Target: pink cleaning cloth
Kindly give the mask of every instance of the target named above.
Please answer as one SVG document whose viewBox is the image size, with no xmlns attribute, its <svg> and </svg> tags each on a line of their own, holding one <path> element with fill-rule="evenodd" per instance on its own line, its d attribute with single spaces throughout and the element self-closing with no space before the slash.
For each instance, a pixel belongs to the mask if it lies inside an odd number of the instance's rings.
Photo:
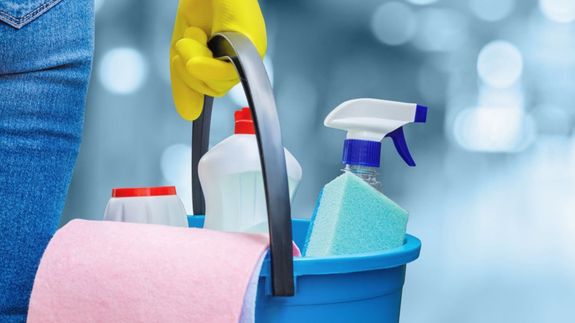
<svg viewBox="0 0 575 323">
<path fill-rule="evenodd" d="M 43 256 L 35 279 L 29 309 L 28 322 L 238 322 L 242 316 L 242 309 L 246 303 L 255 307 L 255 292 L 247 292 L 248 286 L 253 287 L 254 274 L 259 274 L 262 259 L 268 247 L 268 237 L 263 235 L 245 234 L 144 224 L 98 221 L 74 220 L 58 231 L 52 239 Z M 246 295 L 253 299 L 244 301 Z"/>
</svg>

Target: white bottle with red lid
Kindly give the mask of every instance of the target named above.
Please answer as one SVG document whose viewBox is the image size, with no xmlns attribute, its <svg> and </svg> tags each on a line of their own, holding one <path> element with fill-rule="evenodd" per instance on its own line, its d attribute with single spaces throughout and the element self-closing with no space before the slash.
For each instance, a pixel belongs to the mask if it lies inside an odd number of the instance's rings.
<svg viewBox="0 0 575 323">
<path fill-rule="evenodd" d="M 234 134 L 211 148 L 201 159 L 198 166 L 199 177 L 205 199 L 206 211 L 204 228 L 226 231 L 241 232 L 253 232 L 264 233 L 268 232 L 267 215 L 264 188 L 258 147 L 251 113 L 249 108 L 245 108 L 235 111 L 235 127 Z M 302 176 L 302 170 L 300 165 L 291 153 L 284 148 L 287 169 L 290 198 L 292 200 Z"/>
<path fill-rule="evenodd" d="M 160 224 L 173 226 L 188 227 L 187 216 L 183 203 L 176 194 L 176 188 L 173 186 L 163 186 L 161 187 L 123 188 L 114 188 L 112 191 L 112 196 L 107 205 L 105 211 L 104 220 L 137 223 Z"/>
</svg>

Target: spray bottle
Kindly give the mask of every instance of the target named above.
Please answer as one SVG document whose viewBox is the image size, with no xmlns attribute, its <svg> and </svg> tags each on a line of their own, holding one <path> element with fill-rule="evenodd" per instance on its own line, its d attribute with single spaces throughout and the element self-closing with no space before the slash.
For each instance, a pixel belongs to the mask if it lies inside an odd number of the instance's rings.
<svg viewBox="0 0 575 323">
<path fill-rule="evenodd" d="M 335 108 L 325 119 L 324 126 L 347 131 L 347 135 L 344 144 L 342 162 L 345 166 L 343 171 L 355 174 L 372 186 L 380 191 L 382 190 L 378 177 L 378 171 L 380 164 L 381 141 L 388 136 L 392 139 L 398 153 L 409 166 L 414 167 L 415 163 L 408 149 L 403 130 L 403 126 L 410 123 L 426 122 L 427 107 L 421 105 L 374 99 L 363 98 L 346 101 Z"/>
<path fill-rule="evenodd" d="M 373 99 L 356 99 L 339 104 L 324 120 L 325 126 L 348 131 L 344 145 L 342 163 L 345 164 L 344 173 L 325 185 L 321 192 L 310 222 L 304 253 L 305 257 L 319 257 L 356 254 L 370 252 L 376 252 L 401 246 L 404 240 L 409 213 L 382 193 L 380 184 L 377 178 L 380 161 L 381 141 L 387 137 L 391 137 L 399 154 L 409 166 L 416 166 L 409 152 L 402 127 L 407 124 L 426 121 L 427 108 L 420 105 Z"/>
</svg>

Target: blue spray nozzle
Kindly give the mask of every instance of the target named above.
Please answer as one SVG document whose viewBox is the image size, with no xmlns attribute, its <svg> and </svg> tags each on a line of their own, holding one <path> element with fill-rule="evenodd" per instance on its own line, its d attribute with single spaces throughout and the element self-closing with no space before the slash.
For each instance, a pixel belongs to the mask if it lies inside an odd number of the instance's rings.
<svg viewBox="0 0 575 323">
<path fill-rule="evenodd" d="M 426 122 L 427 110 L 428 110 L 427 106 L 425 106 L 417 104 L 416 107 L 416 109 L 414 121 L 416 123 L 424 123 Z"/>
</svg>

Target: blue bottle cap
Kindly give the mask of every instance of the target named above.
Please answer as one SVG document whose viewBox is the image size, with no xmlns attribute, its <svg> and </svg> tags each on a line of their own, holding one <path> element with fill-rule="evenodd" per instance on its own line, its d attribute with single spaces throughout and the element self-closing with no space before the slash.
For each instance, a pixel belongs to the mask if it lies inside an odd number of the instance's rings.
<svg viewBox="0 0 575 323">
<path fill-rule="evenodd" d="M 342 160 L 342 164 L 358 165 L 372 167 L 380 167 L 380 162 L 381 142 L 375 141 L 362 140 L 354 139 L 345 139 Z"/>
</svg>

